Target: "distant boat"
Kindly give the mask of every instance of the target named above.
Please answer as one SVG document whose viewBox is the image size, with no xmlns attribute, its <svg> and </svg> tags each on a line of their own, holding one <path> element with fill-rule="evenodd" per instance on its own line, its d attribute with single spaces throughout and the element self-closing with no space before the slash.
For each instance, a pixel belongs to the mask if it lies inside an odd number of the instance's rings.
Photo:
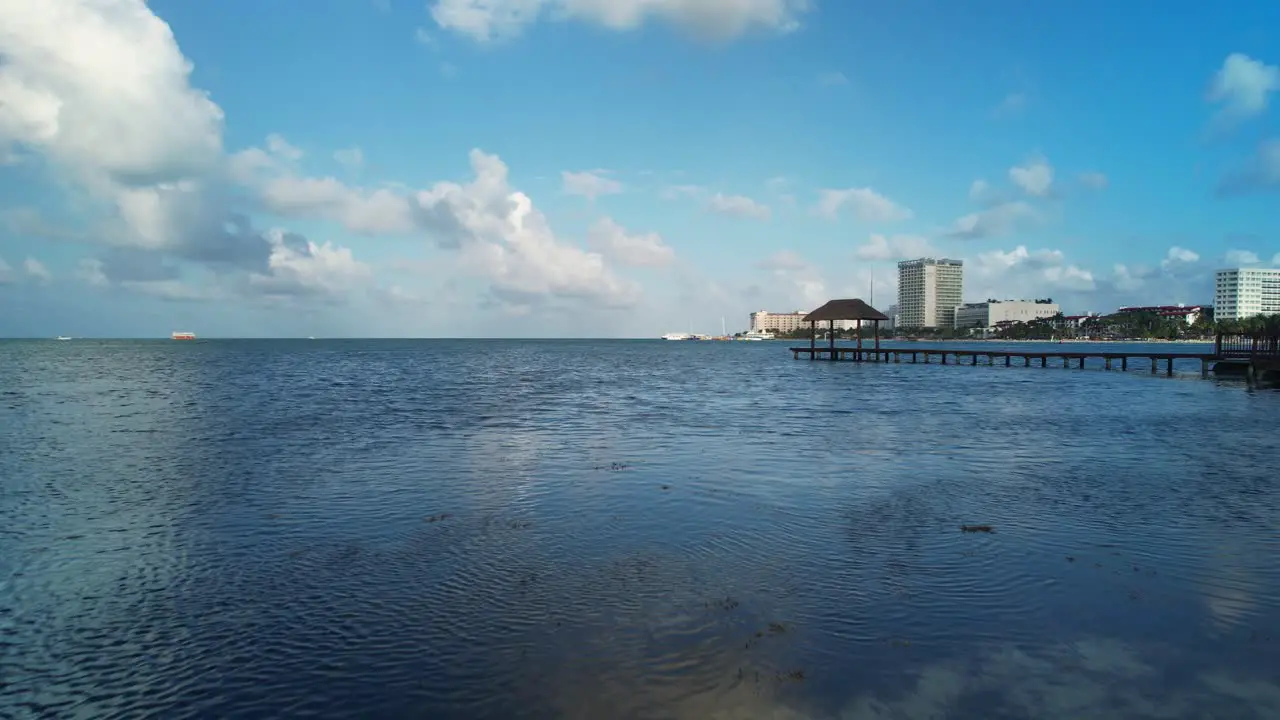
<svg viewBox="0 0 1280 720">
<path fill-rule="evenodd" d="M 171 339 L 176 340 L 194 340 L 197 338 L 195 334 L 191 332 L 178 332 L 176 331 L 171 333 Z"/>
<path fill-rule="evenodd" d="M 72 339 L 71 337 L 67 336 L 57 336 L 55 339 L 59 341 L 68 341 Z"/>
<path fill-rule="evenodd" d="M 752 330 L 742 335 L 740 339 L 747 341 L 762 341 L 774 338 L 772 334 L 765 332 L 756 330 Z"/>
<path fill-rule="evenodd" d="M 664 335 L 663 335 L 661 339 L 671 341 L 675 341 L 692 340 L 696 339 L 694 336 L 688 333 L 669 333 Z"/>
</svg>

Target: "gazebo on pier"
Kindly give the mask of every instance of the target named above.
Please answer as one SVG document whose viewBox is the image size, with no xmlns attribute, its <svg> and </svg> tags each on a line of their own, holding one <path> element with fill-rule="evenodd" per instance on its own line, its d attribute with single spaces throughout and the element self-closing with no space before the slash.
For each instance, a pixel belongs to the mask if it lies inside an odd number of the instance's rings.
<svg viewBox="0 0 1280 720">
<path fill-rule="evenodd" d="M 879 322 L 889 320 L 887 316 L 860 299 L 832 299 L 803 318 L 810 326 L 810 359 L 816 359 L 820 351 L 816 344 L 818 322 L 828 322 L 830 330 L 830 342 L 828 358 L 833 361 L 837 360 L 840 354 L 836 350 L 836 342 L 835 321 L 840 320 L 856 321 L 856 348 L 858 352 L 853 353 L 855 358 L 861 360 L 863 356 L 862 351 L 863 346 L 861 332 L 864 321 L 871 321 L 874 325 L 874 349 L 878 355 L 880 349 Z"/>
</svg>

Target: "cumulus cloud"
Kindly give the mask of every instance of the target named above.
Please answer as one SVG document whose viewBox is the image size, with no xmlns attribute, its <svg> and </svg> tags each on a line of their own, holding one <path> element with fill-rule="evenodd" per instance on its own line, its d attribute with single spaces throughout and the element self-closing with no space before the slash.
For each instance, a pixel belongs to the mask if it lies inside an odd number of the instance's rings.
<svg viewBox="0 0 1280 720">
<path fill-rule="evenodd" d="M 673 185 L 663 188 L 661 195 L 662 199 L 671 200 L 688 197 L 696 197 L 706 192 L 706 188 L 698 185 L 686 184 L 684 185 Z"/>
<path fill-rule="evenodd" d="M 1053 168 L 1043 156 L 1030 159 L 1026 164 L 1010 168 L 1008 172 L 1010 180 L 1026 194 L 1036 197 L 1043 197 L 1049 194 L 1053 180 Z"/>
<path fill-rule="evenodd" d="M 222 150 L 223 112 L 205 93 L 189 86 L 190 64 L 181 53 L 167 24 L 153 15 L 142 0 L 119 0 L 109 3 L 86 0 L 48 0 L 37 3 L 3 0 L 0 15 L 0 148 L 18 147 L 40 154 L 68 181 L 86 192 L 108 214 L 94 236 L 106 242 L 177 255 L 191 260 L 254 269 L 265 267 L 270 247 L 231 211 L 227 162 Z M 267 160 L 286 162 L 300 152 L 277 137 L 268 141 L 275 154 L 263 153 Z"/>
<path fill-rule="evenodd" d="M 190 65 L 180 52 L 169 28 L 139 0 L 122 0 L 107 4 L 85 0 L 50 0 L 34 3 L 6 0 L 0 11 L 0 43 L 5 61 L 0 66 L 0 148 L 21 147 L 41 154 L 92 196 L 113 209 L 119 224 L 114 241 L 156 248 L 195 250 L 197 245 L 221 242 L 222 213 L 196 210 L 222 200 L 216 186 L 223 167 L 222 140 L 223 112 L 206 94 L 189 86 Z M 257 257 L 265 260 L 265 246 Z"/>
<path fill-rule="evenodd" d="M 1259 256 L 1254 252 L 1245 250 L 1233 250 L 1226 251 L 1224 256 L 1224 260 L 1226 264 L 1234 266 L 1259 264 L 1260 260 Z"/>
<path fill-rule="evenodd" d="M 1031 250 L 1024 245 L 1019 245 L 1010 250 L 993 250 L 965 259 L 965 298 L 971 300 L 988 298 L 1011 299 L 1054 298 L 1067 313 L 1085 309 L 1101 301 L 1097 296 L 1099 281 L 1093 272 L 1068 260 L 1062 251 L 1054 249 Z"/>
<path fill-rule="evenodd" d="M 708 200 L 708 208 L 717 213 L 738 217 L 764 221 L 771 217 L 771 211 L 769 207 L 748 197 L 737 195 L 727 195 L 718 193 Z"/>
<path fill-rule="evenodd" d="M 1178 246 L 1173 246 L 1167 252 L 1166 257 L 1162 260 L 1161 265 L 1163 268 L 1168 269 L 1183 265 L 1198 263 L 1200 259 L 1200 255 L 1194 251 Z"/>
<path fill-rule="evenodd" d="M 1280 137 L 1262 143 L 1254 156 L 1245 163 L 1227 174 L 1220 180 L 1217 189 L 1218 196 L 1231 197 L 1256 193 L 1280 191 Z"/>
<path fill-rule="evenodd" d="M 821 190 L 817 209 L 819 213 L 829 218 L 835 218 L 845 208 L 849 209 L 855 217 L 865 222 L 884 223 L 905 220 L 912 217 L 911 211 L 870 188 L 866 188 L 826 189 Z"/>
<path fill-rule="evenodd" d="M 985 202 L 991 198 L 993 191 L 989 184 L 984 179 L 975 179 L 971 185 L 968 194 L 970 200 L 981 203 Z"/>
<path fill-rule="evenodd" d="M 674 250 L 665 244 L 659 234 L 655 233 L 629 235 L 624 228 L 610 218 L 602 218 L 591 227 L 588 236 L 589 244 L 592 248 L 605 256 L 623 264 L 638 267 L 661 267 L 670 265 L 675 259 Z"/>
<path fill-rule="evenodd" d="M 890 261 L 937 255 L 927 238 L 910 235 L 897 235 L 889 237 L 878 234 L 871 234 L 868 243 L 857 248 L 854 254 L 857 259 L 868 261 Z"/>
<path fill-rule="evenodd" d="M 363 152 L 360 147 L 350 147 L 352 148 L 339 149 L 333 153 L 334 160 L 349 170 L 356 170 L 363 167 L 365 160 Z"/>
<path fill-rule="evenodd" d="M 260 198 L 270 210 L 285 217 L 318 217 L 336 222 L 352 232 L 367 235 L 402 234 L 411 232 L 417 227 L 411 202 L 404 194 L 384 188 L 374 189 L 352 188 L 334 177 L 312 178 L 284 175 L 269 180 L 260 190 Z"/>
<path fill-rule="evenodd" d="M 1211 80 L 1205 99 L 1220 106 L 1219 119 L 1236 120 L 1259 115 L 1268 108 L 1270 93 L 1280 91 L 1280 67 L 1269 65 L 1241 53 L 1231 53 Z"/>
<path fill-rule="evenodd" d="M 335 246 L 329 243 L 318 244 L 302 236 L 279 229 L 273 229 L 265 235 L 271 247 L 267 272 L 249 275 L 248 288 L 266 295 L 338 297 L 372 283 L 373 276 L 372 269 L 366 264 L 356 260 L 349 249 Z"/>
<path fill-rule="evenodd" d="M 467 265 L 487 277 L 500 297 L 525 303 L 547 296 L 588 299 L 614 307 L 630 306 L 638 299 L 639 288 L 619 278 L 606 266 L 603 256 L 560 241 L 553 233 L 544 215 L 534 207 L 531 198 L 509 186 L 507 165 L 497 156 L 473 149 L 470 156 L 475 179 L 465 185 L 442 181 L 414 196 L 418 221 L 442 246 L 460 248 Z"/>
<path fill-rule="evenodd" d="M 785 295 L 783 299 L 793 305 L 811 309 L 817 307 L 828 300 L 826 284 L 819 269 L 805 260 L 792 250 L 780 251 L 760 262 L 758 266 L 772 276 L 775 283 L 782 288 Z"/>
<path fill-rule="evenodd" d="M 594 171 L 572 172 L 566 171 L 562 172 L 563 191 L 567 194 L 581 196 L 593 201 L 599 196 L 617 194 L 623 192 L 623 187 L 621 183 L 604 175 L 603 171 Z"/>
<path fill-rule="evenodd" d="M 652 20 L 659 20 L 703 38 L 725 40 L 756 30 L 788 32 L 797 28 L 801 17 L 813 8 L 812 0 L 435 0 L 429 6 L 431 17 L 440 28 L 467 36 L 478 42 L 488 42 L 516 37 L 528 26 L 545 17 L 593 23 L 615 31 L 633 30 Z"/>
<path fill-rule="evenodd" d="M 32 257 L 27 257 L 24 262 L 23 268 L 26 275 L 33 280 L 41 284 L 48 284 L 52 279 L 52 275 L 45 265 L 38 260 Z"/>
<path fill-rule="evenodd" d="M 263 201 L 277 213 L 303 218 L 318 218 L 338 222 L 350 230 L 371 235 L 408 235 L 428 238 L 441 248 L 457 251 L 460 267 L 489 281 L 491 294 L 503 305 L 527 309 L 549 298 L 584 298 L 606 307 L 631 306 L 639 296 L 639 287 L 614 275 L 601 255 L 559 240 L 529 196 L 509 186 L 509 168 L 500 158 L 477 149 L 470 153 L 473 178 L 465 183 L 441 181 L 424 190 L 385 188 L 373 190 L 351 187 L 334 178 L 312 178 L 284 175 L 269 179 L 261 188 Z M 272 268 L 288 268 L 286 247 L 272 241 Z"/>
<path fill-rule="evenodd" d="M 1037 217 L 1035 210 L 1024 201 L 1012 201 L 1002 203 L 982 211 L 965 215 L 954 221 L 950 236 L 962 239 L 981 239 L 1008 235 Z"/>
</svg>

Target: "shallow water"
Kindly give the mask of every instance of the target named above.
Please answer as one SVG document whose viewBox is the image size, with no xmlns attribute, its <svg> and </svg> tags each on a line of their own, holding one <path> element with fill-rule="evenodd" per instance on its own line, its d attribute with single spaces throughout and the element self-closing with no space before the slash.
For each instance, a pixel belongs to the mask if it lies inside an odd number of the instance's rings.
<svg viewBox="0 0 1280 720">
<path fill-rule="evenodd" d="M 0 342 L 0 717 L 228 717 L 232 716 L 622 718 L 1268 718 L 1280 716 L 1280 503 L 1274 466 L 1280 392 L 1248 390 L 1241 381 L 1200 380 L 1197 361 L 1171 380 L 1148 372 L 794 361 L 781 343 L 341 341 L 60 342 Z M 994 533 L 961 533 L 961 524 L 991 524 Z"/>
</svg>

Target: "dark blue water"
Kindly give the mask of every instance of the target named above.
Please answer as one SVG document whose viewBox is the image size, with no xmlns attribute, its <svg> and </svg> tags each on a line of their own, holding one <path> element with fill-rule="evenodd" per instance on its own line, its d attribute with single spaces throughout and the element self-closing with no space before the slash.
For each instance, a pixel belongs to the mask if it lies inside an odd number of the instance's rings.
<svg viewBox="0 0 1280 720">
<path fill-rule="evenodd" d="M 1280 393 L 1200 377 L 1197 362 L 1171 380 L 1135 363 L 1130 371 L 799 362 L 779 343 L 275 341 L 0 343 L 0 717 L 721 718 L 1277 718 L 1280 709 L 1280 493 L 1276 490 Z M 960 524 L 991 524 L 995 533 L 961 533 Z"/>
</svg>

